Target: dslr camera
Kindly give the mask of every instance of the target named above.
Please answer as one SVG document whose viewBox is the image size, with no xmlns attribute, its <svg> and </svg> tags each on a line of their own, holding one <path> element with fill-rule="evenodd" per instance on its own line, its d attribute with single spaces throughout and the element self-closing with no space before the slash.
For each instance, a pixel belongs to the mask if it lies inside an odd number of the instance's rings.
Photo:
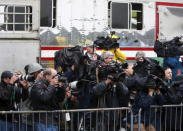
<svg viewBox="0 0 183 131">
<path fill-rule="evenodd" d="M 58 76 L 58 81 L 63 83 L 67 83 L 67 78 L 63 76 L 59 75 Z"/>
<path fill-rule="evenodd" d="M 17 78 L 18 76 L 18 81 L 24 81 L 25 80 L 31 82 L 35 80 L 35 77 L 32 75 L 28 75 L 16 74 Z"/>
</svg>

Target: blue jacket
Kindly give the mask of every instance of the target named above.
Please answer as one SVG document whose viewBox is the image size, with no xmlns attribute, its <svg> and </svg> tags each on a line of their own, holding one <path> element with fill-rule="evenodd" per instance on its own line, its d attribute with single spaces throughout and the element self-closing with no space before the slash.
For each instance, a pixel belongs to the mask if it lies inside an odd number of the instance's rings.
<svg viewBox="0 0 183 131">
<path fill-rule="evenodd" d="M 142 109 L 141 114 L 141 122 L 146 126 L 150 125 L 149 124 L 153 125 L 156 129 L 158 131 L 159 131 L 160 124 L 159 126 L 160 120 L 160 112 L 157 112 L 155 108 L 151 108 L 152 105 L 163 105 L 165 102 L 165 100 L 162 94 L 153 96 L 148 95 L 147 93 L 142 92 L 138 94 L 135 98 L 135 103 L 133 107 L 132 108 L 134 115 L 138 114 L 139 110 Z"/>
<path fill-rule="evenodd" d="M 177 56 L 173 57 L 168 57 L 164 58 L 164 67 L 168 66 L 169 67 L 172 69 L 172 79 L 174 80 L 177 74 L 178 70 L 181 70 L 181 74 L 183 74 L 183 63 L 179 61 L 180 57 L 181 56 Z"/>
</svg>

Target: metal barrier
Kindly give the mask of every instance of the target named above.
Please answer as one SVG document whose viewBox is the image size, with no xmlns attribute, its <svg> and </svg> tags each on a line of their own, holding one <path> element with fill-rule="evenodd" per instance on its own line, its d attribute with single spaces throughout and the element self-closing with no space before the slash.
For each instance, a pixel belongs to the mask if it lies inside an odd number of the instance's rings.
<svg viewBox="0 0 183 131">
<path fill-rule="evenodd" d="M 138 131 L 174 131 L 182 131 L 182 127 L 183 123 L 182 119 L 183 115 L 183 105 L 181 104 L 179 105 L 171 105 L 155 106 L 151 106 L 150 109 L 146 110 L 141 110 L 139 111 L 138 120 L 138 127 L 141 127 L 137 129 L 139 130 Z M 135 124 L 134 122 L 134 126 L 135 128 Z"/>
<path fill-rule="evenodd" d="M 111 108 L 89 109 L 68 110 L 48 111 L 1 111 L 0 114 L 0 131 L 54 131 L 120 131 L 133 130 L 133 115 L 130 108 L 125 108 L 121 107 L 123 108 Z"/>
<path fill-rule="evenodd" d="M 109 108 L 89 109 L 67 110 L 45 111 L 0 111 L 0 131 L 59 131 L 169 131 L 176 130 L 182 131 L 183 119 L 182 121 L 183 111 L 183 104 L 179 105 L 172 105 L 156 106 L 152 106 L 147 110 L 139 110 L 139 114 L 133 114 L 131 108 Z"/>
</svg>

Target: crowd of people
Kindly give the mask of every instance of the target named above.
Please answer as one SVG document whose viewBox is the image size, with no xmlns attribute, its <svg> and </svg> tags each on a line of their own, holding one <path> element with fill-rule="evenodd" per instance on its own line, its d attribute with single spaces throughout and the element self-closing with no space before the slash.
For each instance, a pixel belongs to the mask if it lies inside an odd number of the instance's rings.
<svg viewBox="0 0 183 131">
<path fill-rule="evenodd" d="M 165 58 L 164 67 L 161 67 L 157 61 L 146 57 L 144 52 L 136 52 L 136 62 L 126 63 L 126 57 L 124 53 L 120 53 L 119 48 L 117 49 L 103 51 L 101 55 L 97 55 L 95 47 L 91 44 L 88 44 L 86 48 L 85 58 L 83 63 L 84 67 L 84 75 L 78 78 L 78 69 L 81 68 L 74 64 L 62 71 L 50 68 L 43 69 L 41 65 L 37 63 L 33 63 L 25 66 L 25 71 L 26 75 L 22 74 L 19 72 L 12 73 L 11 71 L 5 71 L 1 73 L 0 92 L 0 111 L 43 111 L 78 109 L 101 108 L 128 107 L 132 107 L 134 114 L 138 114 L 139 110 L 142 109 L 142 122 L 144 129 L 148 127 L 152 130 L 160 130 L 160 126 L 158 124 L 154 125 L 154 121 L 158 121 L 157 118 L 152 117 L 149 113 L 150 107 L 152 105 L 170 105 L 182 103 L 183 99 L 183 69 L 182 64 L 177 57 L 174 58 Z M 35 115 L 35 125 L 34 127 L 36 131 L 48 130 L 57 131 L 58 127 L 57 125 L 58 117 L 57 113 L 54 114 L 48 113 L 46 117 L 43 115 Z M 0 130 L 4 130 L 12 127 L 7 125 L 7 121 L 10 126 L 12 121 L 12 116 L 0 114 Z M 32 128 L 32 124 L 26 121 L 26 128 Z M 119 55 L 115 55 L 117 51 Z M 168 125 L 175 124 L 174 122 Z M 179 124 L 183 124 L 180 121 Z"/>
</svg>

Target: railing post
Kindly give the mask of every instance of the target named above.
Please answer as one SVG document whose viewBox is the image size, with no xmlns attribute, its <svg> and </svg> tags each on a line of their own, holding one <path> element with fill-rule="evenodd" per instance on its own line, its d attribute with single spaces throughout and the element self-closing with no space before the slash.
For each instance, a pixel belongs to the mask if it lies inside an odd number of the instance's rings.
<svg viewBox="0 0 183 131">
<path fill-rule="evenodd" d="M 138 113 L 138 131 L 141 131 L 141 113 L 142 109 L 140 109 Z"/>
<path fill-rule="evenodd" d="M 133 127 L 134 123 L 133 122 L 133 113 L 132 109 L 130 109 L 131 115 L 130 127 L 130 131 L 133 131 Z"/>
</svg>

